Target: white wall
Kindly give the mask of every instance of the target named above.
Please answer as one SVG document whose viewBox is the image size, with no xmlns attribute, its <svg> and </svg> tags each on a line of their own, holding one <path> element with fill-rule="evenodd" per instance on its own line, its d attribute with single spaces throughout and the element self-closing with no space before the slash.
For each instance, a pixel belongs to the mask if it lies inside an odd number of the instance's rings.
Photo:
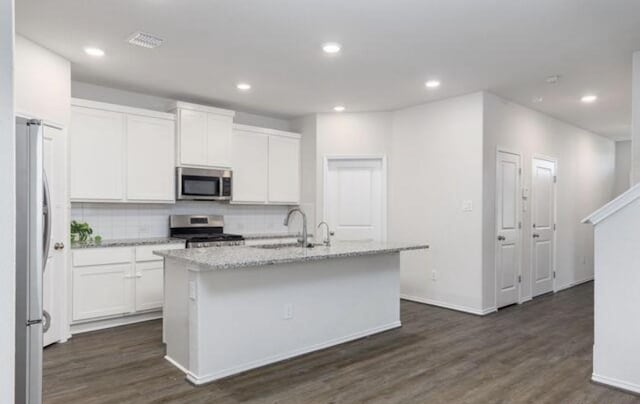
<svg viewBox="0 0 640 404">
<path fill-rule="evenodd" d="M 15 81 L 16 113 L 23 116 L 37 118 L 64 127 L 68 125 L 70 114 L 70 64 L 67 60 L 31 41 L 18 35 L 16 39 L 15 58 Z"/>
<path fill-rule="evenodd" d="M 15 306 L 15 183 L 14 106 L 13 62 L 14 50 L 14 9 L 12 0 L 0 0 L 0 269 L 0 403 L 12 403 L 14 399 L 14 394 Z"/>
<path fill-rule="evenodd" d="M 483 260 L 484 264 L 484 308 L 495 307 L 495 268 L 494 264 L 496 231 L 495 226 L 495 160 L 497 146 L 523 154 L 523 186 L 530 188 L 532 158 L 535 153 L 557 158 L 557 213 L 556 290 L 593 278 L 593 233 L 591 228 L 580 223 L 582 219 L 611 199 L 613 195 L 615 156 L 615 146 L 613 141 L 490 94 L 485 92 L 484 101 L 484 202 Z M 523 214 L 523 281 L 522 300 L 531 297 L 531 275 L 530 254 L 531 226 L 529 210 Z"/>
<path fill-rule="evenodd" d="M 77 81 L 71 81 L 71 92 L 73 97 L 140 108 L 166 112 L 174 100 L 167 98 L 101 86 Z M 237 111 L 233 121 L 236 123 L 287 131 L 291 130 L 291 123 L 287 120 L 253 114 L 241 111 Z"/>
<path fill-rule="evenodd" d="M 593 372 L 593 380 L 635 392 L 640 394 L 640 321 L 640 305 L 638 301 L 640 286 L 640 273 L 638 266 L 640 259 L 640 231 L 640 199 L 637 198 L 595 226 L 596 247 L 595 318 Z"/>
<path fill-rule="evenodd" d="M 307 215 L 310 226 L 316 223 L 315 214 L 316 192 L 317 142 L 317 115 L 308 115 L 296 119 L 291 122 L 291 129 L 296 132 L 302 134 L 301 145 L 301 186 L 300 207 Z"/>
<path fill-rule="evenodd" d="M 315 225 L 324 220 L 323 215 L 324 203 L 323 199 L 324 175 L 324 160 L 326 156 L 347 155 L 387 155 L 391 138 L 392 124 L 392 114 L 387 112 L 376 112 L 372 113 L 342 113 L 318 114 L 316 120 L 316 174 L 315 178 L 316 186 L 316 218 Z"/>
<path fill-rule="evenodd" d="M 631 159 L 632 155 L 631 144 L 631 140 L 625 141 L 617 141 L 615 144 L 615 172 L 614 197 L 621 194 L 630 188 L 631 178 Z"/>
<path fill-rule="evenodd" d="M 632 173 L 632 184 L 640 183 L 640 51 L 633 53 L 632 94 Z"/>
<path fill-rule="evenodd" d="M 393 115 L 393 131 L 390 154 L 388 239 L 393 241 L 428 242 L 431 250 L 402 253 L 401 269 L 402 273 L 401 293 L 405 298 L 481 314 L 482 310 L 482 248 L 482 93 L 476 93 L 397 111 Z M 463 201 L 472 201 L 473 211 L 462 211 Z M 432 271 L 436 271 L 436 280 L 432 280 Z"/>
</svg>

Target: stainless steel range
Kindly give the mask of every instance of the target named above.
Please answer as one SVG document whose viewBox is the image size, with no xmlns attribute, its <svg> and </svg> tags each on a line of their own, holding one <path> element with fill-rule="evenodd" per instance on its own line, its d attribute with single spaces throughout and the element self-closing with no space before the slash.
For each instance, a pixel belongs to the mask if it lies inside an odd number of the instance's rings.
<svg viewBox="0 0 640 404">
<path fill-rule="evenodd" d="M 224 233 L 224 221 L 223 216 L 213 215 L 172 215 L 170 218 L 170 236 L 175 238 L 186 239 L 186 248 L 244 245 L 244 237 L 240 235 L 228 234 Z"/>
</svg>

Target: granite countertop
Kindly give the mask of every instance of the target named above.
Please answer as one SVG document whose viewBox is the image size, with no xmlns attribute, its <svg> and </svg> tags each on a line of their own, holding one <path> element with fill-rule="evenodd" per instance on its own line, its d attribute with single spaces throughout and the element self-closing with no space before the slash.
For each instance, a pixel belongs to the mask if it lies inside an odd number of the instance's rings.
<svg viewBox="0 0 640 404">
<path fill-rule="evenodd" d="M 91 242 L 83 242 L 85 243 L 77 242 L 71 244 L 71 249 L 96 248 L 121 247 L 131 247 L 152 245 L 173 244 L 181 244 L 185 245 L 185 241 L 186 240 L 168 237 L 159 237 L 155 238 L 124 239 L 117 239 L 103 240 L 99 243 Z"/>
<path fill-rule="evenodd" d="M 256 233 L 254 234 L 244 234 L 243 236 L 246 240 L 267 239 L 276 239 L 293 238 L 297 238 L 302 236 L 298 233 Z M 308 235 L 309 239 L 313 237 L 313 234 L 309 233 Z"/>
<path fill-rule="evenodd" d="M 291 246 L 276 248 L 262 248 L 258 246 L 215 247 L 165 251 L 154 251 L 154 254 L 167 258 L 174 259 L 190 266 L 189 270 L 202 271 L 219 270 L 261 266 L 277 264 L 312 261 L 334 258 L 362 256 L 393 253 L 408 250 L 426 249 L 430 247 L 426 244 L 416 243 L 401 243 L 358 241 L 336 241 L 329 247 L 322 245 L 304 249 L 298 246 Z"/>
</svg>

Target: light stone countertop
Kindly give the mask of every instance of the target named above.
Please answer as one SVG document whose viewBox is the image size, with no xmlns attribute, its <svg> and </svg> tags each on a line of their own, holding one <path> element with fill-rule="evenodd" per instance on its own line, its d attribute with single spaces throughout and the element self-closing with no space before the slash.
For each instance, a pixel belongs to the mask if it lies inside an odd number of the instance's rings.
<svg viewBox="0 0 640 404">
<path fill-rule="evenodd" d="M 71 244 L 71 249 L 101 248 L 118 247 L 132 247 L 152 245 L 175 244 L 181 244 L 184 246 L 186 242 L 182 239 L 167 237 L 157 237 L 155 238 L 120 239 L 113 239 L 103 240 L 99 243 L 91 242 L 76 242 Z"/>
<path fill-rule="evenodd" d="M 396 253 L 407 250 L 429 249 L 428 244 L 360 241 L 334 241 L 330 247 L 318 245 L 313 248 L 302 248 L 298 246 L 289 246 L 277 248 L 262 248 L 258 246 L 244 246 L 197 248 L 181 250 L 159 251 L 153 251 L 156 255 L 179 261 L 189 266 L 189 270 L 202 271 L 207 271 L 251 267 L 300 262 L 313 261 L 335 258 L 351 257 L 371 255 Z"/>
<path fill-rule="evenodd" d="M 300 237 L 300 234 L 294 233 L 255 233 L 253 234 L 243 234 L 243 237 L 247 240 L 276 239 L 295 238 Z M 307 236 L 310 238 L 314 235 L 310 234 Z"/>
</svg>

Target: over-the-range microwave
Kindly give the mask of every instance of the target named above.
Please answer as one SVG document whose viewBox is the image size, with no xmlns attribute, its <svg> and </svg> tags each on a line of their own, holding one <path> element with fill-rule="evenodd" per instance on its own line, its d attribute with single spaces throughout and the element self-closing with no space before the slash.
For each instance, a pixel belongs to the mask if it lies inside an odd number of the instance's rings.
<svg viewBox="0 0 640 404">
<path fill-rule="evenodd" d="M 232 192 L 232 172 L 229 170 L 207 169 L 186 168 L 180 167 L 177 170 L 177 179 L 176 183 L 178 200 L 231 200 Z"/>
</svg>

